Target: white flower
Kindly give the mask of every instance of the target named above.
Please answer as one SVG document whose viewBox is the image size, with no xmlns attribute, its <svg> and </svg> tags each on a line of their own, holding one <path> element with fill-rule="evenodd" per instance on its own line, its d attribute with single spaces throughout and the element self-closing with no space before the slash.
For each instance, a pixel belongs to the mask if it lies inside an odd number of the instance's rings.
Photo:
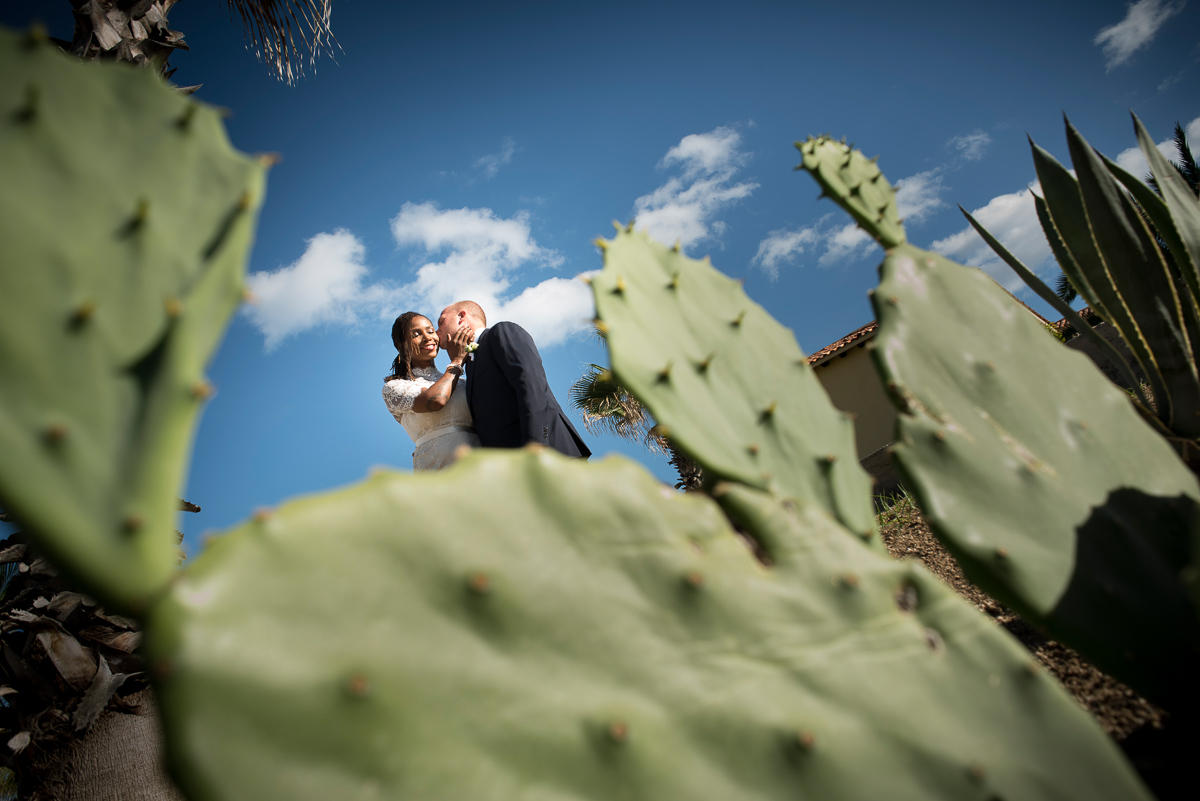
<svg viewBox="0 0 1200 801">
<path fill-rule="evenodd" d="M 479 345 L 475 342 L 470 342 L 466 347 L 466 353 L 470 354 L 474 352 L 478 349 Z"/>
</svg>

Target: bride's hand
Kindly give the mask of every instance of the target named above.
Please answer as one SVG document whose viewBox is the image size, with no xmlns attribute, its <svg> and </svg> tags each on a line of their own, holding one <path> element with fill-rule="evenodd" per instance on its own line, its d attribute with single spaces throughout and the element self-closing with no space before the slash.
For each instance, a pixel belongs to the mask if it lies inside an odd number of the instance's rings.
<svg viewBox="0 0 1200 801">
<path fill-rule="evenodd" d="M 474 333 L 470 327 L 464 326 L 451 333 L 445 346 L 445 350 L 449 358 L 451 363 L 461 364 L 467 351 L 467 348 L 473 339 Z"/>
</svg>

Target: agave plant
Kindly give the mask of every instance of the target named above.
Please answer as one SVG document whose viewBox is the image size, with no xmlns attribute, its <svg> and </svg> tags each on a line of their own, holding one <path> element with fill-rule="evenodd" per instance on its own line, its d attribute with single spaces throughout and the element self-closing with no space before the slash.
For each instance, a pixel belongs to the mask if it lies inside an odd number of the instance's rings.
<svg viewBox="0 0 1200 801">
<path fill-rule="evenodd" d="M 1173 140 L 1178 159 L 1171 164 L 1196 195 L 1200 198 L 1200 169 L 1193 155 L 1183 127 L 1177 122 L 1174 129 Z M 1078 295 L 1076 290 L 1065 273 L 1060 272 L 1056 280 L 1055 293 L 1066 303 L 1072 303 Z M 1161 196 L 1162 192 L 1152 172 L 1144 177 L 1145 182 Z"/>
<path fill-rule="evenodd" d="M 1196 348 L 1200 340 L 1200 200 L 1182 172 L 1159 152 L 1139 118 L 1133 117 L 1135 132 L 1156 184 L 1154 189 L 1093 149 L 1068 121 L 1065 125 L 1075 176 L 1042 148 L 1031 143 L 1035 166 L 1045 197 L 1035 196 L 1036 210 L 1049 244 L 1065 275 L 1094 312 L 1114 327 L 1132 354 L 1132 365 L 1098 334 L 964 209 L 968 221 L 1031 289 L 1068 319 L 1076 330 L 1100 344 L 1124 370 L 1129 388 L 1147 387 L 1141 394 L 1141 411 L 1174 446 L 1194 473 L 1200 471 L 1200 372 L 1197 367 Z"/>
</svg>

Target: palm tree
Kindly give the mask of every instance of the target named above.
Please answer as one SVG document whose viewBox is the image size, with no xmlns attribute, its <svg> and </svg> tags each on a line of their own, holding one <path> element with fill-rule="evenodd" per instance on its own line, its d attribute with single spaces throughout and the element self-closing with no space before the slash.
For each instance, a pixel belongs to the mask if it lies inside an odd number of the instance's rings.
<svg viewBox="0 0 1200 801">
<path fill-rule="evenodd" d="M 1200 198 L 1200 169 L 1190 149 L 1186 133 L 1178 121 L 1175 126 L 1173 140 L 1180 161 L 1172 163 L 1175 168 L 1194 193 Z M 1161 195 L 1161 191 L 1156 180 L 1152 174 L 1148 174 L 1145 179 L 1149 186 Z"/>
<path fill-rule="evenodd" d="M 590 364 L 586 371 L 571 387 L 568 394 L 573 406 L 582 413 L 585 428 L 592 433 L 611 433 L 632 441 L 639 441 L 652 452 L 669 452 L 669 462 L 676 470 L 679 478 L 674 487 L 691 491 L 702 489 L 703 473 L 699 466 L 680 451 L 658 431 L 648 410 L 625 388 L 616 382 L 611 371 L 597 364 Z"/>
<path fill-rule="evenodd" d="M 92 60 L 114 60 L 155 66 L 165 78 L 175 71 L 168 66 L 168 59 L 175 50 L 187 48 L 183 34 L 168 27 L 167 14 L 179 0 L 71 0 L 75 18 L 75 29 L 71 42 L 57 40 L 60 47 L 82 58 Z M 279 80 L 291 85 L 304 74 L 305 60 L 310 68 L 321 53 L 331 51 L 336 43 L 330 28 L 331 0 L 226 0 L 228 7 L 240 16 L 248 44 Z"/>
<path fill-rule="evenodd" d="M 1177 120 L 1175 126 L 1173 140 L 1179 160 L 1171 163 L 1194 193 L 1200 199 L 1200 170 L 1190 148 L 1185 131 Z M 1078 295 L 1065 273 L 1060 272 L 1055 285 L 1055 293 L 1066 303 L 1072 303 Z M 1152 174 L 1147 174 L 1143 180 L 1161 197 L 1161 191 L 1156 180 Z M 1165 243 L 1160 238 L 1159 243 L 1169 260 L 1170 255 Z"/>
</svg>

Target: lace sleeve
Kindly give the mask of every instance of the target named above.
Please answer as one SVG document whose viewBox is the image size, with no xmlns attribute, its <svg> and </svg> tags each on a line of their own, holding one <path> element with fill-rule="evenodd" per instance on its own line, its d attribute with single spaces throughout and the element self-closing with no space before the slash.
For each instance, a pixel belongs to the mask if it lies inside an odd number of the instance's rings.
<svg viewBox="0 0 1200 801">
<path fill-rule="evenodd" d="M 424 388 L 421 384 L 415 381 L 400 379 L 394 379 L 385 383 L 383 389 L 383 397 L 389 411 L 398 419 L 400 415 L 411 412 L 416 398 Z"/>
</svg>

